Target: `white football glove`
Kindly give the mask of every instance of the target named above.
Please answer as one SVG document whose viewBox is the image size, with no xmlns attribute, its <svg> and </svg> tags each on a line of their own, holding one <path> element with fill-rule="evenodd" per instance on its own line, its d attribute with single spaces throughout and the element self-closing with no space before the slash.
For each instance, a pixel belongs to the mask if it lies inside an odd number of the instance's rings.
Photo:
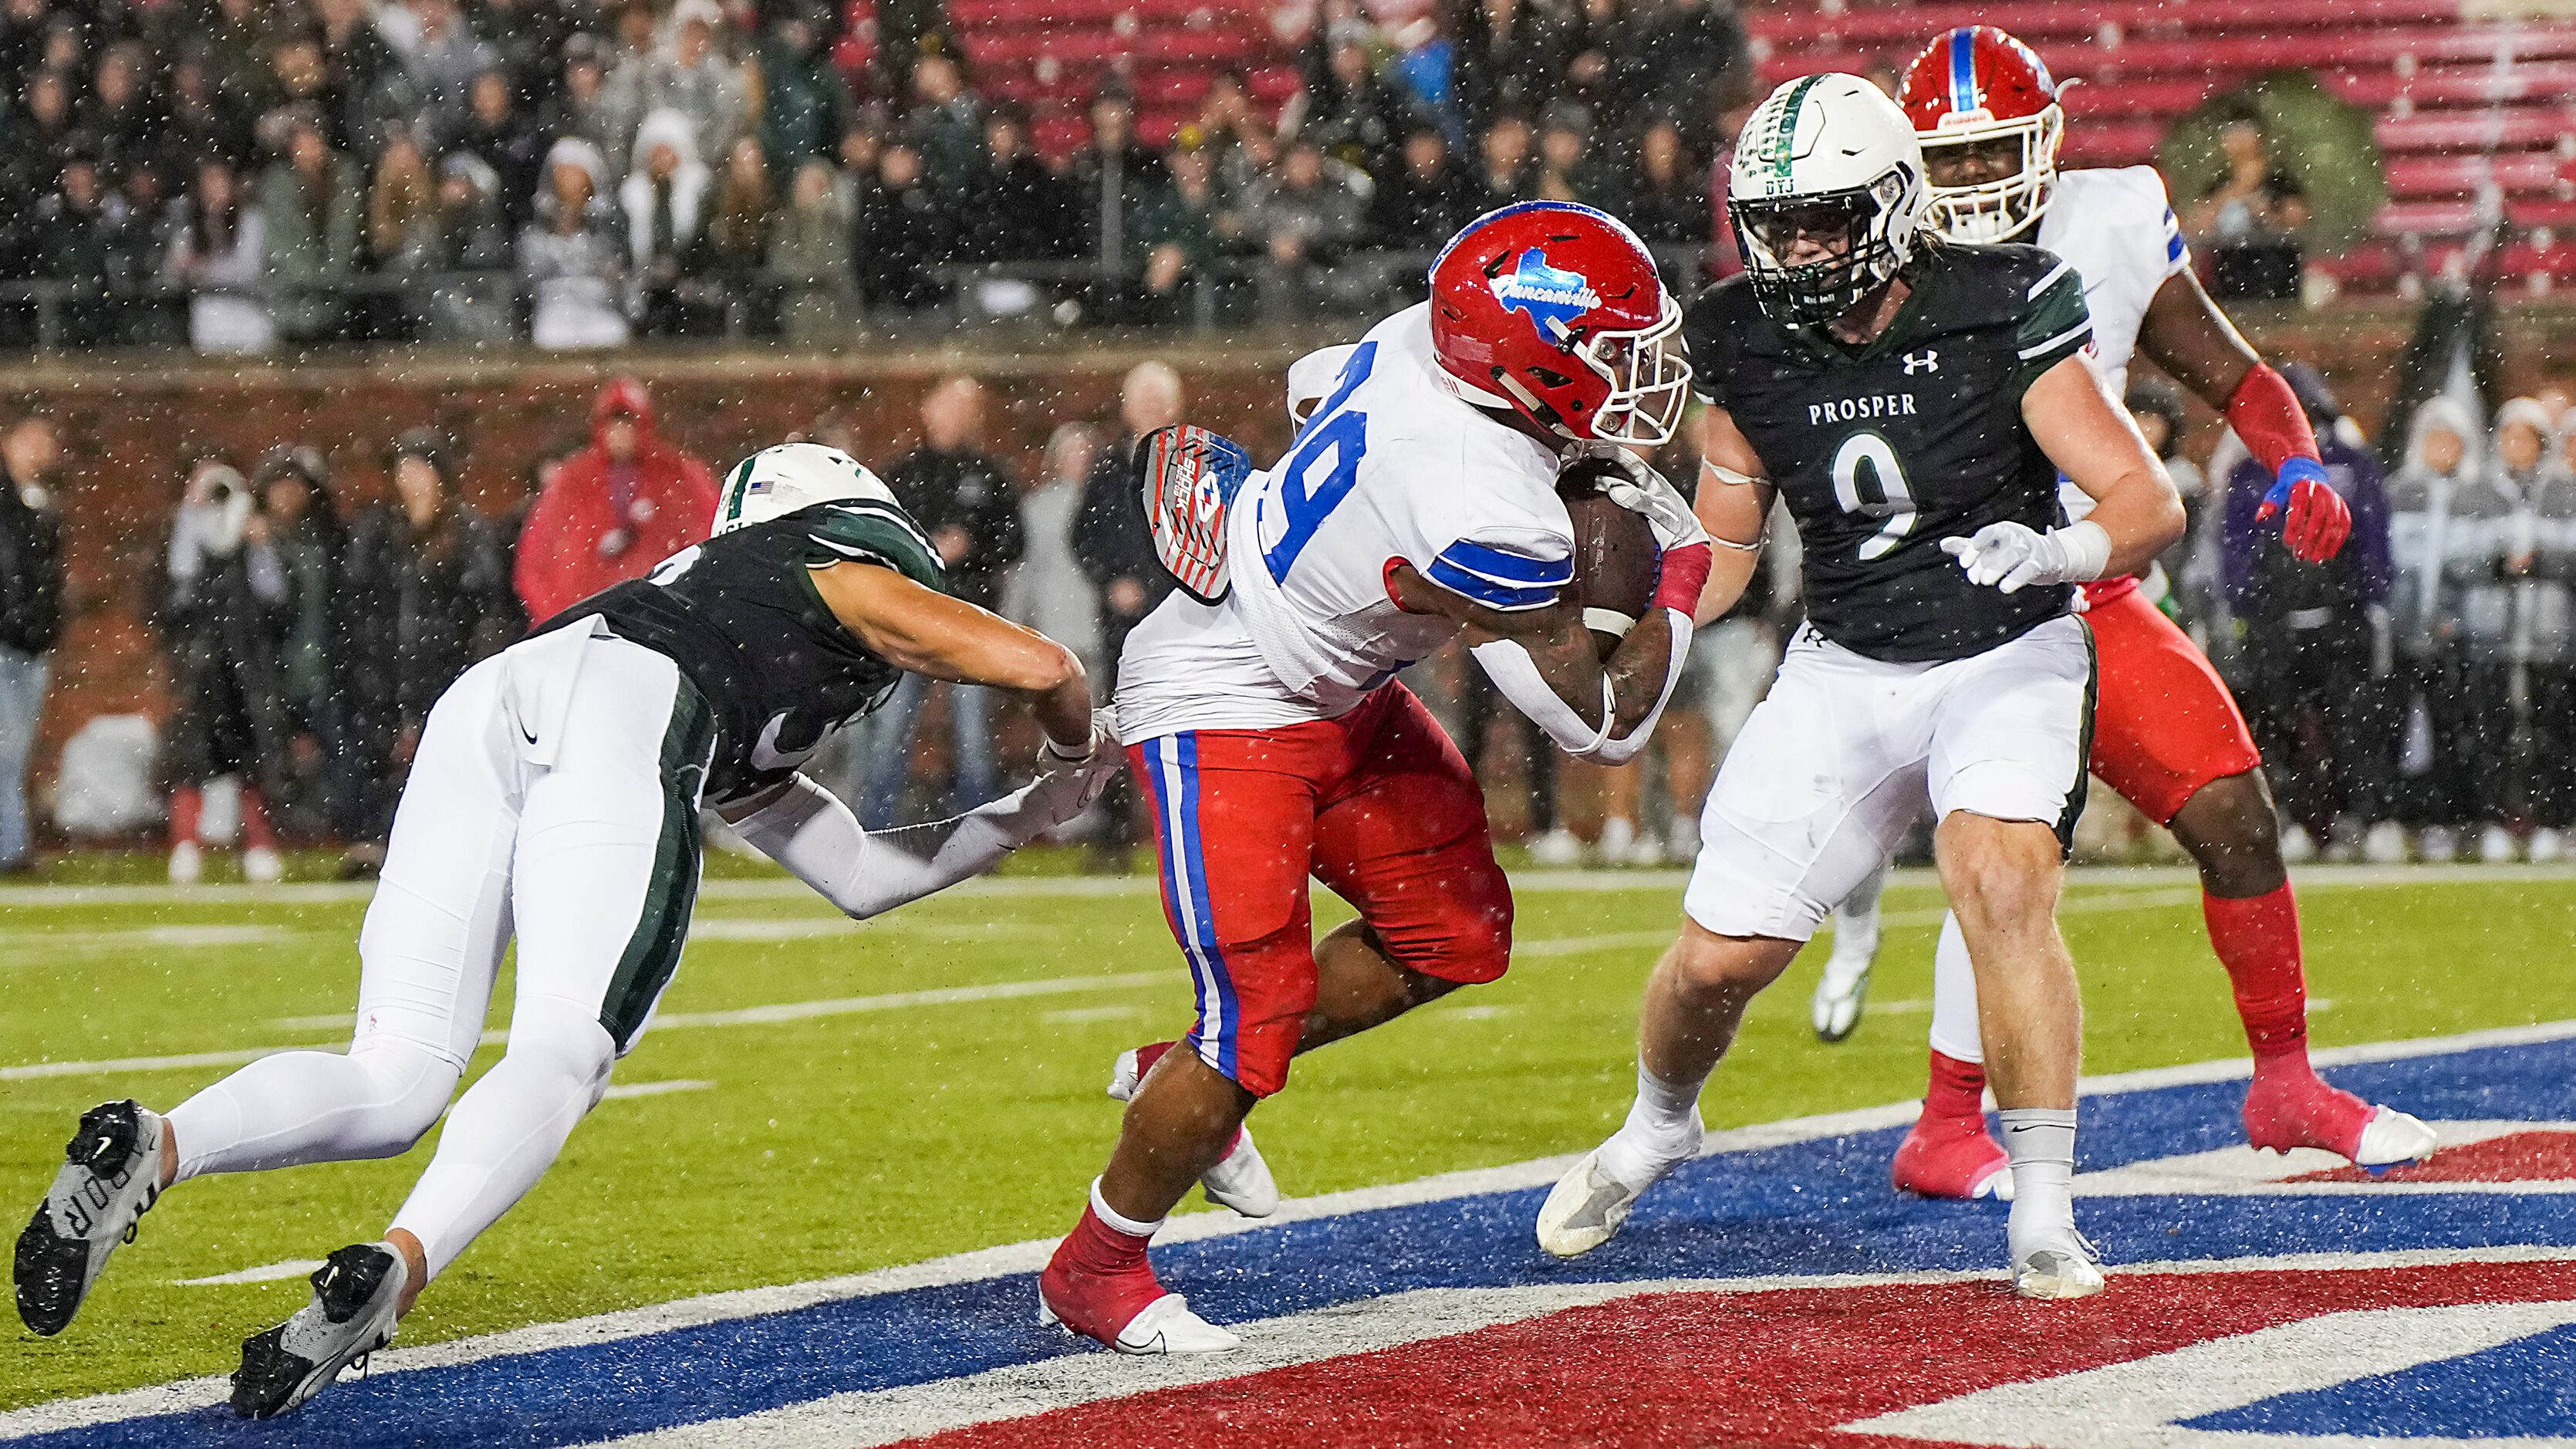
<svg viewBox="0 0 2576 1449">
<path fill-rule="evenodd" d="M 1081 747 L 1066 747 L 1049 738 L 1042 746 L 1038 760 L 1039 772 L 1030 789 L 1024 818 L 1030 827 L 1029 839 L 1081 814 L 1095 803 L 1124 762 L 1124 752 L 1117 739 L 1114 711 L 1104 705 L 1093 712 L 1091 736 Z"/>
<path fill-rule="evenodd" d="M 1614 503 L 1645 518 L 1656 537 L 1659 551 L 1709 542 L 1709 536 L 1698 521 L 1689 501 L 1658 470 L 1625 448 L 1606 444 L 1588 444 L 1577 449 L 1567 465 L 1590 460 L 1611 464 L 1618 472 L 1603 476 L 1595 486 Z"/>
<path fill-rule="evenodd" d="M 1957 559 L 1971 583 L 2012 594 L 2029 585 L 2053 585 L 2098 579 L 2108 564 L 2111 545 L 2107 532 L 2089 520 L 2041 533 L 2017 522 L 2005 521 L 1986 525 L 1972 537 L 1951 536 L 1940 540 L 1941 550 Z"/>
</svg>

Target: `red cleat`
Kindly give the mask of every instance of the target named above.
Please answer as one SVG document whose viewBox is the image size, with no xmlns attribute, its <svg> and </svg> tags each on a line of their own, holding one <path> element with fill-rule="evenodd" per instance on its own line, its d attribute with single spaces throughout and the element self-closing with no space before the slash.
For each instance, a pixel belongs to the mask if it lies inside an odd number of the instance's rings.
<svg viewBox="0 0 2576 1449">
<path fill-rule="evenodd" d="M 1983 1114 L 1967 1118 L 1936 1117 L 1927 1112 L 1919 1118 L 1894 1156 L 1891 1175 L 1897 1190 L 1935 1199 L 1970 1200 L 1989 1198 L 2008 1201 L 2013 1194 L 2008 1155 L 1986 1128 Z"/>
<path fill-rule="evenodd" d="M 2409 1115 L 2376 1105 L 2327 1083 L 2300 1057 L 2281 1057 L 2257 1065 L 2242 1112 L 2248 1143 L 2255 1148 L 2285 1152 L 2298 1148 L 2321 1149 L 2364 1167 L 2381 1167 L 2430 1155 L 2438 1143 L 2429 1127 Z"/>
</svg>

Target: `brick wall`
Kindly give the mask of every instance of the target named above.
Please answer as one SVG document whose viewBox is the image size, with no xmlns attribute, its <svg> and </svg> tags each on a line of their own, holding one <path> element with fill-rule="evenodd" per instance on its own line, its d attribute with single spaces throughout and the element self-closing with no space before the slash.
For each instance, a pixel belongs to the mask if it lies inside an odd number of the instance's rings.
<svg viewBox="0 0 2576 1449">
<path fill-rule="evenodd" d="M 1285 442 L 1279 379 L 1285 364 L 1316 338 L 1229 345 L 1083 346 L 1043 343 L 1023 352 L 924 350 L 788 361 L 702 354 L 622 358 L 618 367 L 563 362 L 0 372 L 0 418 L 40 409 L 60 422 L 68 453 L 61 482 L 72 577 L 72 627 L 57 664 L 38 753 L 38 778 L 48 777 L 62 740 L 94 714 L 164 708 L 158 651 L 142 610 L 189 449 L 211 441 L 248 462 L 280 441 L 313 444 L 330 458 L 343 499 L 356 504 L 385 497 L 384 444 L 404 428 L 434 424 L 461 444 L 463 487 L 481 508 L 497 514 L 524 497 L 533 464 L 585 435 L 591 396 L 620 370 L 651 387 L 665 433 L 716 469 L 836 407 L 858 419 L 871 463 L 887 462 L 918 440 L 917 403 L 930 384 L 951 369 L 971 370 L 989 383 L 992 449 L 1025 478 L 1052 428 L 1068 419 L 1115 425 L 1117 384 L 1126 369 L 1149 355 L 1172 361 L 1191 385 L 1191 420 L 1235 435 L 1264 457 Z M 2271 356 L 2312 361 L 2334 378 L 2365 424 L 2385 405 L 2388 364 L 2405 341 L 2411 315 L 2395 308 L 2248 327 Z M 2576 321 L 2555 311 L 2514 313 L 2507 327 L 2508 386 L 2521 391 L 2568 372 Z"/>
</svg>

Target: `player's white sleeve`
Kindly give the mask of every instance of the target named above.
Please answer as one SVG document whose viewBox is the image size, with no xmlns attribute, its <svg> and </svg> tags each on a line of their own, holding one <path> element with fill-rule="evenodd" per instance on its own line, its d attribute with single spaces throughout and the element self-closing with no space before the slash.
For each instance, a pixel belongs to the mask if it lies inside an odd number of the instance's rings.
<svg viewBox="0 0 2576 1449">
<path fill-rule="evenodd" d="M 1050 771 L 1014 793 L 952 819 L 883 832 L 863 831 L 847 805 L 800 773 L 792 777 L 779 798 L 734 824 L 743 838 L 854 919 L 867 919 L 993 869 L 1007 854 L 1088 804 L 1082 768 Z"/>
<path fill-rule="evenodd" d="M 1500 691 L 1570 756 L 1608 765 L 1623 764 L 1643 750 L 1668 704 L 1684 668 L 1693 631 L 1692 621 L 1679 611 L 1667 609 L 1672 639 L 1665 682 L 1653 707 L 1629 734 L 1614 737 L 1616 705 L 1612 683 L 1605 674 L 1599 719 L 1588 721 L 1547 683 L 1523 646 L 1512 640 L 1497 640 L 1475 647 L 1470 653 Z"/>
</svg>

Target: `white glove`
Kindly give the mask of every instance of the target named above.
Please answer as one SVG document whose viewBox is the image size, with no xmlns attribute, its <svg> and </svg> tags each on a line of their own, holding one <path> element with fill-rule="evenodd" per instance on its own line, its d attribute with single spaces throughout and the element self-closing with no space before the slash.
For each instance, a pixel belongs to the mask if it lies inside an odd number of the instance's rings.
<svg viewBox="0 0 2576 1449">
<path fill-rule="evenodd" d="M 1646 519 L 1657 540 L 1659 552 L 1710 541 L 1687 499 L 1660 472 L 1625 448 L 1604 444 L 1589 444 L 1577 449 L 1567 465 L 1594 460 L 1612 465 L 1618 472 L 1602 477 L 1596 486 L 1611 502 Z"/>
<path fill-rule="evenodd" d="M 1039 773 L 1030 788 L 1023 820 L 1030 829 L 1027 839 L 1077 816 L 1093 806 L 1124 762 L 1124 752 L 1117 739 L 1114 712 L 1105 706 L 1094 711 L 1090 738 L 1080 746 L 1067 746 L 1048 738 L 1039 752 Z"/>
<path fill-rule="evenodd" d="M 2040 533 L 2020 523 L 2007 521 L 1987 525 L 1971 537 L 1950 536 L 1940 541 L 1941 550 L 1957 559 L 1972 584 L 1993 586 L 2007 595 L 2033 584 L 2050 585 L 2099 579 L 2108 564 L 2112 544 L 2106 531 L 2088 520 Z"/>
</svg>

